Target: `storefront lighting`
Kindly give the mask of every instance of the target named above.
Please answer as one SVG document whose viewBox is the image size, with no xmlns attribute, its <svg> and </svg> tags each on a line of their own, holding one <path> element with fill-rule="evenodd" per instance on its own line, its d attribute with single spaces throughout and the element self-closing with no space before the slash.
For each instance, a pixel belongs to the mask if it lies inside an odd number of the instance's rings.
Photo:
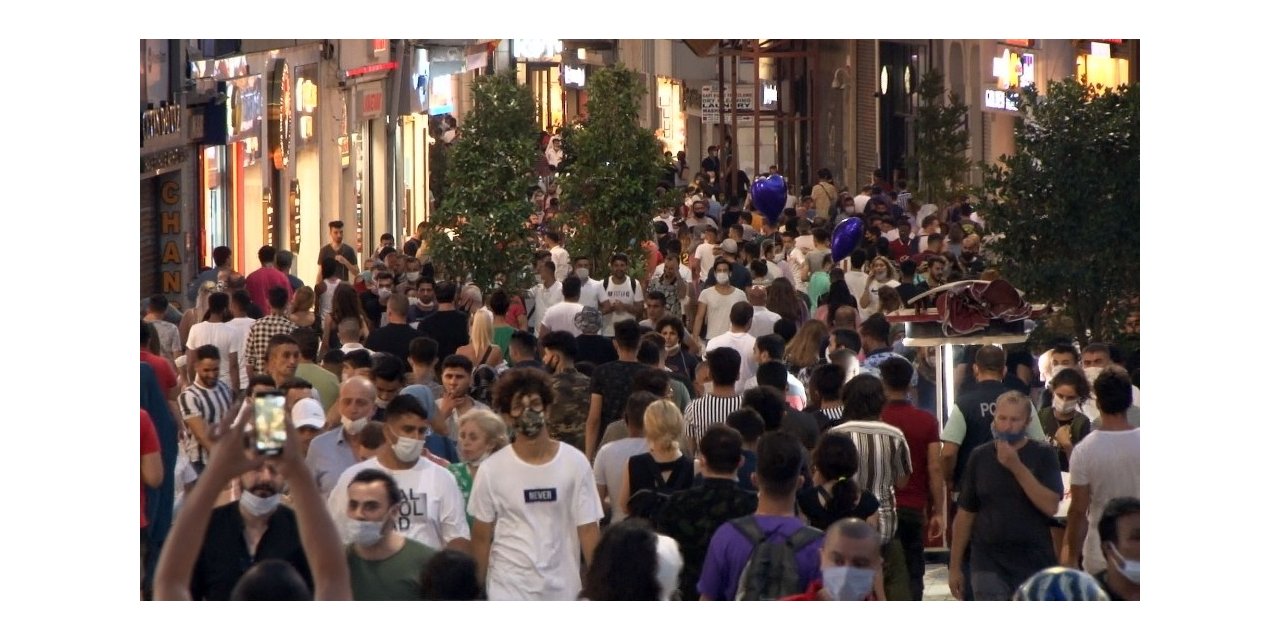
<svg viewBox="0 0 1280 640">
<path fill-rule="evenodd" d="M 587 57 L 587 49 L 583 48 L 578 48 L 576 52 L 577 57 L 579 61 L 584 61 Z"/>
<path fill-rule="evenodd" d="M 1106 59 L 1111 58 L 1111 45 L 1107 43 L 1095 42 L 1091 42 L 1090 51 L 1090 55 Z"/>
<path fill-rule="evenodd" d="M 887 96 L 889 80 L 889 71 L 887 65 L 882 67 L 882 70 L 880 76 L 880 93 Z"/>
</svg>

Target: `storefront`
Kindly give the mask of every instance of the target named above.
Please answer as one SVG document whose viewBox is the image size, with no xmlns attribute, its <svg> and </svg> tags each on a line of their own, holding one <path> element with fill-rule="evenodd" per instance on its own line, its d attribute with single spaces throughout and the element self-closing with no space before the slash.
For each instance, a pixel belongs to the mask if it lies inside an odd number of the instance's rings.
<svg viewBox="0 0 1280 640">
<path fill-rule="evenodd" d="M 418 224 L 429 219 L 431 198 L 430 187 L 430 150 L 434 141 L 432 134 L 433 116 L 455 113 L 453 73 L 462 71 L 462 61 L 433 62 L 429 49 L 416 47 L 411 53 L 411 65 L 403 76 L 405 83 L 399 121 L 401 209 L 404 213 L 404 226 L 396 235 L 400 246 L 415 232 Z"/>
<path fill-rule="evenodd" d="M 319 128 L 319 78 L 316 64 L 294 66 L 293 90 L 295 178 L 291 182 L 287 217 L 290 242 L 289 248 L 295 255 L 295 267 L 299 278 L 308 283 L 317 281 L 315 258 L 327 240 L 320 203 L 320 179 L 321 173 Z"/>
<path fill-rule="evenodd" d="M 191 157 L 187 141 L 186 110 L 179 105 L 170 105 L 166 102 L 141 112 L 140 174 L 140 297 L 161 293 L 181 306 L 185 282 L 195 273 L 185 267 L 192 247 L 192 235 L 188 230 L 187 210 L 184 185 L 184 171 Z"/>
<path fill-rule="evenodd" d="M 659 119 L 657 133 L 665 151 L 669 151 L 673 156 L 686 148 L 686 126 L 684 104 L 684 85 L 681 81 L 663 76 L 657 76 L 656 99 Z M 695 152 L 691 154 L 687 154 L 692 165 L 700 155 Z"/>
<path fill-rule="evenodd" d="M 565 124 L 565 108 L 561 61 L 563 46 L 561 40 L 516 40 L 512 41 L 512 53 L 515 60 L 517 80 L 520 84 L 528 86 L 533 94 L 538 125 L 541 129 L 553 132 Z"/>
<path fill-rule="evenodd" d="M 233 77 L 249 69 L 248 61 L 241 57 L 231 61 L 221 60 L 217 74 L 232 76 L 217 81 L 217 99 L 207 105 L 204 116 L 204 134 L 200 151 L 200 220 L 199 233 L 202 260 L 218 246 L 228 246 L 232 252 L 232 265 L 235 270 L 245 273 L 257 268 L 256 251 L 263 243 L 268 225 L 265 218 L 271 206 L 271 196 L 266 177 L 266 164 L 263 157 L 263 123 L 267 97 L 264 93 L 265 84 L 261 74 Z"/>
<path fill-rule="evenodd" d="M 345 243 L 354 247 L 359 257 L 368 256 L 377 245 L 377 237 L 386 232 L 395 233 L 401 225 L 393 217 L 390 156 L 395 140 L 389 139 L 388 76 L 398 65 L 391 60 L 390 41 L 385 39 L 368 40 L 342 40 L 339 54 L 345 80 L 346 116 L 343 120 L 347 128 L 340 140 L 343 149 L 343 196 L 342 219 L 346 224 Z"/>
<path fill-rule="evenodd" d="M 1019 96 L 1024 89 L 1033 84 L 1043 85 L 1047 80 L 1040 71 L 1042 61 L 1037 40 L 1007 40 L 988 45 L 988 53 L 980 59 L 990 71 L 984 74 L 982 110 L 990 115 L 988 127 L 990 144 L 984 155 L 988 161 L 1014 152 L 1014 132 L 1016 120 L 1020 115 L 1018 111 Z"/>
<path fill-rule="evenodd" d="M 1135 82 L 1130 73 L 1130 61 L 1134 57 L 1134 50 L 1137 46 L 1137 41 L 1129 40 L 1109 39 L 1111 40 L 1092 40 L 1080 41 L 1077 46 L 1076 67 L 1076 79 L 1091 85 L 1102 85 L 1109 88 L 1115 88 Z"/>
</svg>

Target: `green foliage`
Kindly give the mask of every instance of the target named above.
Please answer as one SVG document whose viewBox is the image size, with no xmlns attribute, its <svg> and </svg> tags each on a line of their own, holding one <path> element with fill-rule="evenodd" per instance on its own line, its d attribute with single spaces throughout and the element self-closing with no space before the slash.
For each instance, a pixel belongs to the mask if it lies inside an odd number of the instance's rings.
<svg viewBox="0 0 1280 640">
<path fill-rule="evenodd" d="M 526 226 L 534 208 L 526 192 L 535 183 L 536 143 L 539 135 L 532 96 L 526 88 L 517 85 L 513 73 L 479 78 L 474 85 L 474 106 L 449 153 L 446 177 L 448 188 L 440 214 L 433 221 L 431 236 L 432 255 L 438 272 L 452 278 L 469 278 L 485 291 L 493 286 L 497 276 L 504 275 L 508 288 L 527 286 L 533 278 L 527 267 L 532 263 L 533 249 Z M 447 229 L 459 232 L 453 239 L 448 238 Z"/>
<path fill-rule="evenodd" d="M 1060 306 L 1071 320 L 1080 342 L 1120 339 L 1124 321 L 1139 292 L 1139 90 L 1135 84 L 1114 90 L 1071 81 L 1050 83 L 1045 95 L 1033 88 L 1024 92 L 1020 110 L 1024 116 L 1015 127 L 1015 155 L 1000 157 L 1000 164 L 986 166 L 982 215 L 991 233 L 1002 234 L 991 247 L 1002 258 L 1001 272 L 1032 299 Z"/>
<path fill-rule="evenodd" d="M 560 181 L 564 228 L 570 254 L 590 256 L 597 271 L 603 271 L 613 253 L 620 251 L 629 254 L 633 268 L 645 265 L 641 243 L 652 235 L 652 216 L 659 205 L 656 187 L 661 180 L 664 162 L 660 143 L 650 131 L 639 125 L 638 109 L 644 91 L 639 75 L 618 64 L 594 74 L 587 106 L 589 115 L 585 123 L 565 130 L 563 141 L 568 166 Z"/>
<path fill-rule="evenodd" d="M 917 166 L 918 197 L 922 203 L 943 204 L 958 192 L 967 192 L 967 176 L 972 163 L 966 156 L 969 139 L 966 125 L 968 108 L 957 93 L 946 94 L 942 74 L 934 70 L 923 73 L 920 86 L 920 103 L 915 122 L 915 154 L 914 161 Z"/>
</svg>

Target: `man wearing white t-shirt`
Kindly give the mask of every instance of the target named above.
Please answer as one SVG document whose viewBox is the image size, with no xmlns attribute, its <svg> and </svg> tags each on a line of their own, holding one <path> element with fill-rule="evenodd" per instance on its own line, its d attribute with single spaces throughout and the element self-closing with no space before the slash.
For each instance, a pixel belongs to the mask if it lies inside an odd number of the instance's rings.
<svg viewBox="0 0 1280 640">
<path fill-rule="evenodd" d="M 229 306 L 229 295 L 219 292 L 209 295 L 206 319 L 192 326 L 188 334 L 186 359 L 187 379 L 194 381 L 196 360 L 194 353 L 200 346 L 211 345 L 217 347 L 221 356 L 220 363 L 219 379 L 226 383 L 234 392 L 241 387 L 239 361 L 242 345 L 235 342 L 236 334 L 227 322 L 232 318 Z"/>
<path fill-rule="evenodd" d="M 753 309 L 753 316 L 749 332 L 753 337 L 757 338 L 774 333 L 774 326 L 782 317 L 778 314 L 766 308 L 767 291 L 764 287 L 754 286 L 747 291 L 747 298 Z"/>
<path fill-rule="evenodd" d="M 703 229 L 704 241 L 695 249 L 693 259 L 691 263 L 693 270 L 697 271 L 699 283 L 704 282 L 708 279 L 716 261 L 715 251 L 719 247 L 718 230 L 709 226 Z"/>
<path fill-rule="evenodd" d="M 537 270 L 540 280 L 539 284 L 531 290 L 534 308 L 529 318 L 530 326 L 536 328 L 540 326 L 543 317 L 552 306 L 563 301 L 562 284 L 555 280 L 555 267 L 550 260 L 539 262 Z"/>
<path fill-rule="evenodd" d="M 452 474 L 446 469 L 422 456 L 425 438 L 430 428 L 427 412 L 416 398 L 400 394 L 388 404 L 383 428 L 386 441 L 378 448 L 374 457 L 347 468 L 338 478 L 329 496 L 328 507 L 338 529 L 346 537 L 349 531 L 347 511 L 348 484 L 363 469 L 376 469 L 393 476 L 400 489 L 399 516 L 392 519 L 394 530 L 433 549 L 440 550 L 447 548 L 467 552 L 471 545 L 462 495 Z"/>
<path fill-rule="evenodd" d="M 691 333 L 698 337 L 705 321 L 706 325 L 706 338 L 712 339 L 730 330 L 730 311 L 737 302 L 747 302 L 746 294 L 729 283 L 732 267 L 727 260 L 719 258 L 714 265 L 715 285 L 702 290 L 698 298 L 698 306 Z"/>
<path fill-rule="evenodd" d="M 1098 524 L 1107 503 L 1114 498 L 1140 498 L 1140 430 L 1126 419 L 1126 414 L 1132 402 L 1132 383 L 1126 372 L 1118 366 L 1108 366 L 1097 378 L 1093 386 L 1098 406 L 1101 412 L 1100 423 L 1073 449 L 1070 459 L 1071 493 L 1072 502 L 1068 515 L 1066 538 L 1061 555 L 1063 565 L 1070 568 L 1081 566 L 1081 555 L 1085 571 L 1095 575 L 1108 567 L 1099 541 Z"/>
<path fill-rule="evenodd" d="M 530 369 L 514 369 L 505 374 L 494 396 L 506 401 L 497 409 L 515 426 L 516 442 L 495 452 L 479 467 L 469 500 L 468 513 L 474 518 L 472 539 L 478 577 L 486 584 L 489 600 L 576 600 L 581 590 L 580 556 L 590 565 L 600 534 L 598 521 L 604 515 L 589 461 L 580 450 L 552 439 L 546 429 L 545 410 L 553 397 L 550 381 L 544 373 Z"/>
<path fill-rule="evenodd" d="M 605 314 L 602 335 L 606 337 L 614 337 L 614 324 L 628 320 L 633 320 L 643 313 L 643 304 L 644 288 L 632 277 L 628 275 L 629 258 L 623 253 L 613 254 L 610 262 L 611 276 L 605 280 L 603 289 L 597 297 L 600 311 Z"/>
<path fill-rule="evenodd" d="M 739 375 L 735 383 L 735 392 L 742 393 L 745 389 L 745 381 L 754 376 L 757 366 L 753 356 L 756 339 L 750 332 L 754 310 L 749 302 L 742 301 L 734 304 L 730 311 L 730 330 L 709 340 L 706 346 L 708 352 L 721 347 L 731 347 L 741 355 Z"/>
<path fill-rule="evenodd" d="M 554 274 L 555 280 L 561 282 L 572 272 L 569 253 L 563 246 L 563 237 L 559 231 L 551 230 L 544 235 L 544 243 L 551 255 L 551 260 L 554 266 Z"/>
<path fill-rule="evenodd" d="M 234 333 L 233 342 L 237 347 L 239 366 L 240 388 L 233 391 L 242 391 L 247 388 L 250 375 L 248 368 L 247 358 L 243 357 L 247 350 L 247 340 L 249 332 L 256 321 L 248 316 L 251 300 L 246 290 L 237 290 L 231 295 L 230 308 L 233 318 L 226 323 Z"/>
<path fill-rule="evenodd" d="M 579 303 L 582 281 L 575 275 L 569 275 L 561 284 L 564 300 L 554 304 L 547 309 L 541 321 L 537 327 L 537 333 L 540 338 L 554 331 L 566 331 L 577 337 L 581 333 L 577 328 L 573 318 L 585 307 Z"/>
<path fill-rule="evenodd" d="M 579 256 L 574 258 L 575 273 L 581 281 L 581 287 L 579 301 L 583 306 L 598 309 L 598 299 L 603 286 L 603 282 L 590 278 L 591 259 L 585 256 Z"/>
<path fill-rule="evenodd" d="M 613 515 L 611 522 L 618 522 L 627 517 L 626 511 L 617 501 L 621 500 L 622 485 L 627 469 L 627 462 L 633 456 L 647 453 L 649 449 L 644 434 L 643 416 L 649 405 L 660 399 L 657 395 L 646 391 L 635 391 L 629 396 L 624 412 L 624 419 L 627 430 L 627 437 L 603 445 L 597 454 L 594 463 L 594 476 L 602 501 L 611 500 L 610 509 Z"/>
</svg>

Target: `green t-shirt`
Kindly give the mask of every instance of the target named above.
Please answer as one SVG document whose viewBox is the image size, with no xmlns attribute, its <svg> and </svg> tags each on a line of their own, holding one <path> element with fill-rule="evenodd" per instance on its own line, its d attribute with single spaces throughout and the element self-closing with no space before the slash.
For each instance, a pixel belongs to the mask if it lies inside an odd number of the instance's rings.
<svg viewBox="0 0 1280 640">
<path fill-rule="evenodd" d="M 404 547 L 392 556 L 380 561 L 371 561 L 360 558 L 348 544 L 347 559 L 352 586 L 353 600 L 362 601 L 393 601 L 420 600 L 420 578 L 423 567 L 436 551 L 412 539 L 406 539 Z"/>
<path fill-rule="evenodd" d="M 494 331 L 493 344 L 501 349 L 504 360 L 506 360 L 508 365 L 511 365 L 509 354 L 509 348 L 510 340 L 516 329 L 510 326 L 495 326 Z"/>
<path fill-rule="evenodd" d="M 447 468 L 453 474 L 464 499 L 464 511 L 469 504 L 469 497 L 472 490 L 473 478 L 468 466 L 465 462 L 451 463 Z M 472 516 L 468 513 L 467 517 L 469 527 L 474 525 Z"/>
</svg>

